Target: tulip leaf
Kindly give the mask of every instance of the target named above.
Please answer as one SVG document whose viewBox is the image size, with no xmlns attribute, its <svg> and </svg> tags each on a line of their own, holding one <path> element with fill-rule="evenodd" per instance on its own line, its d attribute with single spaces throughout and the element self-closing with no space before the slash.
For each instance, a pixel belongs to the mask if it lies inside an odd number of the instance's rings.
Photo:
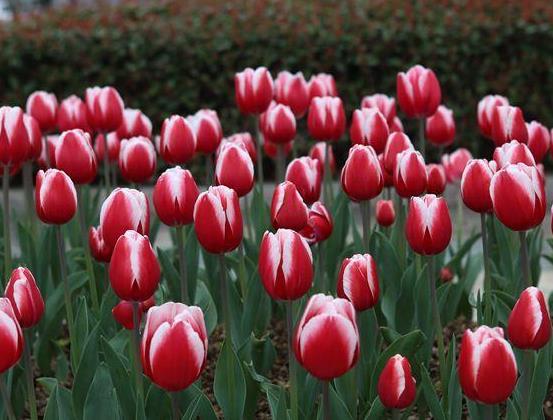
<svg viewBox="0 0 553 420">
<path fill-rule="evenodd" d="M 461 420 L 462 412 L 462 394 L 456 368 L 456 340 L 454 334 L 451 339 L 447 356 L 447 369 L 450 371 L 448 385 L 448 408 L 449 420 Z"/>
<path fill-rule="evenodd" d="M 236 354 L 229 339 L 224 341 L 217 363 L 215 372 L 214 389 L 215 398 L 221 407 L 225 417 L 230 420 L 238 420 L 243 418 L 246 396 L 246 384 L 241 364 Z"/>
<path fill-rule="evenodd" d="M 76 307 L 78 308 L 75 318 L 75 335 L 74 340 L 71 344 L 76 347 L 74 354 L 80 358 L 81 353 L 89 333 L 89 319 L 86 298 L 82 295 L 77 298 L 78 305 L 77 303 Z"/>
<path fill-rule="evenodd" d="M 98 348 L 97 339 L 99 328 L 97 325 L 90 334 L 83 350 L 81 358 L 75 375 L 72 394 L 74 407 L 78 418 L 82 418 L 86 398 L 95 373 L 98 365 Z"/>
<path fill-rule="evenodd" d="M 196 236 L 192 229 L 193 228 L 185 227 L 184 231 L 186 235 L 185 248 L 186 269 L 188 285 L 189 297 L 191 302 L 195 302 L 195 296 L 198 286 L 197 287 L 198 280 L 199 246 Z"/>
<path fill-rule="evenodd" d="M 434 386 L 426 369 L 422 364 L 420 367 L 420 372 L 422 379 L 422 384 L 423 392 L 425 399 L 432 414 L 434 419 L 439 420 L 445 420 L 446 417 L 439 400 Z"/>
<path fill-rule="evenodd" d="M 70 391 L 62 387 L 58 384 L 50 395 L 46 408 L 44 416 L 44 420 L 72 420 L 76 418 L 75 413 L 74 415 L 72 400 Z"/>
<path fill-rule="evenodd" d="M 204 315 L 204 319 L 206 324 L 206 328 L 209 336 L 211 334 L 217 325 L 218 318 L 217 309 L 214 301 L 208 289 L 203 281 L 197 281 L 197 289 L 195 295 L 195 305 L 199 306 L 202 310 Z"/>
<path fill-rule="evenodd" d="M 201 395 L 197 395 L 194 399 L 188 406 L 181 420 L 193 420 L 199 417 L 198 416 L 199 407 L 201 399 Z"/>
<path fill-rule="evenodd" d="M 155 419 L 167 419 L 171 418 L 171 403 L 169 394 L 152 383 L 147 392 L 145 401 L 137 398 L 136 405 L 137 420 Z"/>
<path fill-rule="evenodd" d="M 179 273 L 175 267 L 168 251 L 163 250 L 158 247 L 157 249 L 157 253 L 162 270 L 163 277 L 165 278 L 168 286 L 171 300 L 180 301 L 180 277 Z"/>
<path fill-rule="evenodd" d="M 550 378 L 553 352 L 553 340 L 550 339 L 548 344 L 539 351 L 537 359 L 534 366 L 534 370 L 531 384 L 529 400 L 529 419 L 538 418 L 539 414 L 543 411 L 542 404 L 545 398 L 547 392 L 548 384 Z"/>
<path fill-rule="evenodd" d="M 186 417 L 187 413 L 191 415 L 190 419 L 194 419 L 199 418 L 203 420 L 216 420 L 217 418 L 212 405 L 210 401 L 198 386 L 199 382 L 178 393 L 179 403 L 180 407 L 186 407 L 190 408 L 193 404 L 196 406 L 194 415 L 188 408 L 185 412 L 183 419 Z"/>
<path fill-rule="evenodd" d="M 83 419 L 88 420 L 105 419 L 109 418 L 115 420 L 121 417 L 118 404 L 116 391 L 113 386 L 109 370 L 105 363 L 101 363 L 97 369 L 89 389 L 87 397 L 85 402 Z"/>
<path fill-rule="evenodd" d="M 377 420 L 385 418 L 386 409 L 381 402 L 379 397 L 377 396 L 374 400 L 368 413 L 366 417 L 365 416 L 365 420 Z"/>
<path fill-rule="evenodd" d="M 506 420 L 519 420 L 519 415 L 516 407 L 514 403 L 510 397 L 507 401 L 507 405 Z"/>
</svg>

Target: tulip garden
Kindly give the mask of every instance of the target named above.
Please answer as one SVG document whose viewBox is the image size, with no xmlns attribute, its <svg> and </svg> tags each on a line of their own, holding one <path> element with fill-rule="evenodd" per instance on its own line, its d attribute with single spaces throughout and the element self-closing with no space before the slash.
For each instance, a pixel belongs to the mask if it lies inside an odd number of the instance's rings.
<svg viewBox="0 0 553 420">
<path fill-rule="evenodd" d="M 549 130 L 537 121 L 526 122 L 521 108 L 499 95 L 489 95 L 474 105 L 482 140 L 496 145 L 492 156 L 476 156 L 456 145 L 463 133 L 456 133 L 453 112 L 443 104 L 439 79 L 433 71 L 418 65 L 398 74 L 396 97 L 360 91 L 359 108 L 347 116 L 332 75 L 280 72 L 274 80 L 267 68 L 247 69 L 234 75 L 236 104 L 250 131 L 228 133 L 216 110 L 202 109 L 190 116 L 168 115 L 158 131 L 146 115 L 125 102 L 114 87 L 94 87 L 59 101 L 52 92 L 32 92 L 25 105 L 0 107 L 0 158 L 2 173 L 2 296 L 0 300 L 0 368 L 1 414 L 4 418 L 57 419 L 384 419 L 543 419 L 551 416 L 553 343 L 547 298 L 540 286 L 541 264 L 551 259 L 543 162 L 552 144 Z M 344 157 L 335 152 L 338 148 L 349 149 Z"/>
</svg>

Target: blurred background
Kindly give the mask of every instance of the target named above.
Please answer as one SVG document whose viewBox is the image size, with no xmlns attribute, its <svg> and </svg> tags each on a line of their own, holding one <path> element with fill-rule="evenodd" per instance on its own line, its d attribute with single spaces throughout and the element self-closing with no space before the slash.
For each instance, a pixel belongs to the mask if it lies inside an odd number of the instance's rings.
<svg viewBox="0 0 553 420">
<path fill-rule="evenodd" d="M 233 74 L 247 66 L 268 66 L 275 77 L 279 70 L 303 71 L 306 77 L 319 72 L 333 73 L 350 117 L 364 95 L 379 92 L 395 95 L 396 74 L 416 63 L 432 68 L 440 79 L 445 104 L 454 110 L 458 129 L 456 145 L 468 147 L 475 155 L 489 156 L 492 145 L 479 136 L 476 121 L 476 104 L 484 94 L 500 93 L 524 110 L 526 121 L 537 120 L 549 127 L 553 126 L 553 2 L 549 0 L 445 0 L 438 1 L 358 0 L 327 1 L 323 0 L 204 0 L 168 1 L 3 0 L 0 28 L 0 103 L 24 106 L 27 96 L 38 88 L 53 92 L 61 99 L 73 93 L 83 96 L 85 88 L 92 85 L 114 85 L 121 93 L 127 106 L 144 110 L 158 130 L 163 118 L 173 113 L 186 115 L 204 107 L 217 109 L 226 135 L 252 126 L 251 122 L 240 116 L 234 104 Z M 409 132 L 410 122 L 403 119 Z"/>
</svg>

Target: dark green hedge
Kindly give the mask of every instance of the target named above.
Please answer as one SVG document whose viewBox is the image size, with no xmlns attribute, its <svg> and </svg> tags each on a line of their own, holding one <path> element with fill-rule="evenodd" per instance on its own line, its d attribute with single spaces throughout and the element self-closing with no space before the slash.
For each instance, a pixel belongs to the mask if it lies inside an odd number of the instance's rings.
<svg viewBox="0 0 553 420">
<path fill-rule="evenodd" d="M 161 119 L 169 113 L 190 113 L 201 107 L 213 107 L 221 113 L 226 133 L 244 128 L 245 121 L 234 108 L 233 74 L 246 66 L 266 65 L 276 74 L 280 69 L 301 70 L 307 75 L 324 70 L 335 75 L 339 90 L 350 111 L 358 105 L 362 96 L 372 92 L 395 93 L 395 73 L 417 62 L 435 69 L 442 86 L 445 103 L 454 109 L 459 127 L 459 140 L 476 152 L 482 143 L 475 128 L 475 109 L 478 98 L 492 91 L 506 95 L 515 103 L 522 106 L 528 119 L 537 119 L 547 125 L 553 125 L 553 7 L 546 1 L 493 1 L 373 2 L 367 7 L 363 1 L 255 1 L 198 0 L 185 2 L 171 2 L 148 8 L 129 4 L 97 11 L 67 9 L 36 16 L 27 16 L 0 29 L 0 95 L 2 103 L 23 104 L 27 95 L 37 89 L 48 89 L 62 97 L 74 92 L 81 93 L 91 84 L 112 84 L 121 90 L 127 105 L 144 109 L 158 127 Z"/>
</svg>

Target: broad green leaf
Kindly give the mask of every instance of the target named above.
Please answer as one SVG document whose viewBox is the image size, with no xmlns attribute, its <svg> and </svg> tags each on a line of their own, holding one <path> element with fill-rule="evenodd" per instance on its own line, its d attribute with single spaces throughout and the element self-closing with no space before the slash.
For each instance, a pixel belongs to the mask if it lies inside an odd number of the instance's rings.
<svg viewBox="0 0 553 420">
<path fill-rule="evenodd" d="M 115 420 L 120 418 L 120 414 L 116 391 L 113 385 L 108 367 L 105 363 L 101 363 L 97 369 L 92 382 L 85 402 L 83 420 L 109 419 Z"/>
<path fill-rule="evenodd" d="M 78 366 L 74 380 L 72 396 L 73 398 L 73 403 L 77 417 L 82 418 L 86 399 L 90 386 L 92 382 L 99 362 L 98 357 L 98 325 L 92 331 L 88 338 L 82 353 L 81 359 Z"/>
<path fill-rule="evenodd" d="M 374 399 L 374 400 L 368 413 L 366 417 L 365 416 L 365 420 L 379 420 L 385 418 L 386 409 L 382 404 L 378 396 Z"/>
<path fill-rule="evenodd" d="M 431 380 L 425 367 L 420 365 L 420 370 L 422 378 L 422 384 L 424 396 L 430 410 L 432 414 L 434 419 L 439 420 L 445 420 L 446 418 L 443 410 L 441 406 L 434 386 Z"/>
<path fill-rule="evenodd" d="M 551 373 L 553 350 L 553 340 L 550 339 L 548 345 L 542 348 L 538 353 L 537 361 L 535 363 L 533 375 L 531 384 L 529 400 L 529 418 L 531 419 L 536 418 L 543 411 L 542 406 L 546 396 L 549 381 Z"/>
<path fill-rule="evenodd" d="M 70 391 L 58 385 L 50 395 L 44 416 L 44 420 L 73 420 L 77 418 L 74 413 L 71 395 Z"/>
<path fill-rule="evenodd" d="M 225 340 L 218 359 L 215 372 L 214 389 L 215 398 L 221 407 L 226 418 L 231 420 L 235 419 L 237 420 L 242 419 L 246 398 L 246 385 L 244 375 L 241 364 L 232 347 L 231 341 Z"/>
<path fill-rule="evenodd" d="M 195 295 L 195 305 L 199 306 L 203 310 L 204 317 L 206 324 L 206 328 L 209 335 L 211 334 L 217 325 L 218 318 L 217 309 L 214 301 L 208 289 L 203 281 L 197 281 L 197 289 Z"/>
</svg>

